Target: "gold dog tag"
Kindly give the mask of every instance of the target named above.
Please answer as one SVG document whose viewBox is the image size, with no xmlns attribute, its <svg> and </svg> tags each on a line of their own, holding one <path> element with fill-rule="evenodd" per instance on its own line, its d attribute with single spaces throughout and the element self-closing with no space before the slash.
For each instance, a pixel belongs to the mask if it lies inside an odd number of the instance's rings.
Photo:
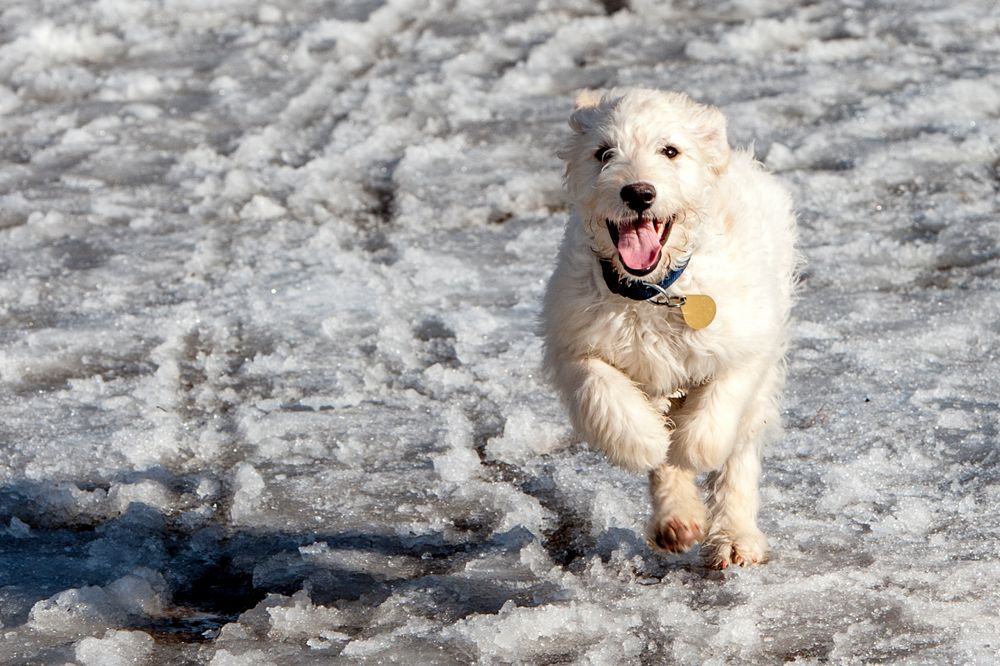
<svg viewBox="0 0 1000 666">
<path fill-rule="evenodd" d="M 684 320 L 690 328 L 697 330 L 707 327 L 714 320 L 716 313 L 716 305 L 714 301 L 710 296 L 704 295 L 687 295 L 684 303 L 680 308 Z"/>
</svg>

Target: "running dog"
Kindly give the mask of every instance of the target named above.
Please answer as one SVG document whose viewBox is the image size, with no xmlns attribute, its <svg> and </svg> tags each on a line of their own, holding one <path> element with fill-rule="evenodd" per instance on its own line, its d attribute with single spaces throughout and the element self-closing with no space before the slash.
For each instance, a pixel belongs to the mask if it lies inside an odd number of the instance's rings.
<svg viewBox="0 0 1000 666">
<path fill-rule="evenodd" d="M 545 365 L 580 436 L 619 466 L 648 473 L 653 510 L 647 534 L 650 544 L 667 552 L 682 553 L 700 541 L 704 563 L 713 568 L 760 563 L 767 559 L 767 540 L 757 526 L 761 446 L 780 430 L 779 397 L 784 383 L 787 328 L 799 260 L 795 249 L 796 227 L 790 195 L 748 152 L 730 149 L 724 115 L 716 108 L 696 103 L 683 94 L 643 89 L 580 93 L 569 123 L 573 134 L 559 155 L 566 163 L 565 182 L 572 210 L 544 302 Z M 706 471 L 704 498 L 695 478 Z"/>
</svg>

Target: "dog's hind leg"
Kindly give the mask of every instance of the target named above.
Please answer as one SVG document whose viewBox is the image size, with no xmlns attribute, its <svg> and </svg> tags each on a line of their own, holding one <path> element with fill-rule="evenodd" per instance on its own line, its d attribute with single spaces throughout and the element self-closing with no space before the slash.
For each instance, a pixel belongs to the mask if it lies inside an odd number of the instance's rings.
<svg viewBox="0 0 1000 666">
<path fill-rule="evenodd" d="M 695 482 L 695 472 L 665 463 L 649 473 L 650 493 L 653 511 L 647 530 L 647 539 L 652 546 L 668 552 L 678 553 L 685 552 L 701 539 L 703 527 L 705 523 L 705 508 L 700 496 L 700 491 Z"/>
<path fill-rule="evenodd" d="M 670 435 L 667 430 L 665 416 L 652 405 L 646 395 L 622 372 L 600 359 L 587 358 L 558 365 L 556 377 L 569 408 L 572 419 L 579 433 L 592 445 L 603 451 L 613 463 L 635 471 L 647 471 L 656 467 L 664 460 L 669 447 Z"/>
</svg>

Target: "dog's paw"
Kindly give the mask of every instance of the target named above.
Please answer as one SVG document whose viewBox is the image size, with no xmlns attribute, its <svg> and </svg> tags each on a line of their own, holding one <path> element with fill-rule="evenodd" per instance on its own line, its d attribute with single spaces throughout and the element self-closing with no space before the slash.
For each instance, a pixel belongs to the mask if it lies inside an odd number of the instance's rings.
<svg viewBox="0 0 1000 666">
<path fill-rule="evenodd" d="M 759 531 L 738 534 L 720 533 L 711 535 L 701 547 L 701 557 L 707 566 L 714 569 L 725 569 L 731 565 L 738 566 L 745 566 L 767 562 L 768 549 L 766 537 Z"/>
<path fill-rule="evenodd" d="M 685 521 L 675 517 L 669 517 L 650 524 L 647 536 L 649 542 L 652 547 L 671 553 L 683 553 L 699 542 L 702 536 L 702 528 L 698 521 L 694 520 Z"/>
</svg>

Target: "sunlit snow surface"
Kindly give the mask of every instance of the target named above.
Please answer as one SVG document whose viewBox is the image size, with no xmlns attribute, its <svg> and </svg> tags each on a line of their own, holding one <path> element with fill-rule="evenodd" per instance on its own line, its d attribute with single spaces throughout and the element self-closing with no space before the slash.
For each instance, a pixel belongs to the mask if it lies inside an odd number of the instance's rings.
<svg viewBox="0 0 1000 666">
<path fill-rule="evenodd" d="M 795 3 L 781 0 L 586 2 L 381 2 L 205 0 L 5 0 L 0 18 L 0 663 L 589 663 L 876 662 L 995 663 L 1000 657 L 1000 458 L 997 452 L 1000 313 L 1000 15 L 993 0 Z M 574 439 L 562 409 L 539 375 L 538 304 L 567 215 L 556 152 L 575 89 L 616 84 L 678 88 L 727 111 L 732 142 L 749 145 L 794 191 L 807 267 L 794 322 L 784 436 L 766 454 L 762 518 L 774 555 L 765 567 L 716 573 L 700 568 L 696 555 L 665 559 L 644 545 L 645 479 L 615 469 Z"/>
</svg>

